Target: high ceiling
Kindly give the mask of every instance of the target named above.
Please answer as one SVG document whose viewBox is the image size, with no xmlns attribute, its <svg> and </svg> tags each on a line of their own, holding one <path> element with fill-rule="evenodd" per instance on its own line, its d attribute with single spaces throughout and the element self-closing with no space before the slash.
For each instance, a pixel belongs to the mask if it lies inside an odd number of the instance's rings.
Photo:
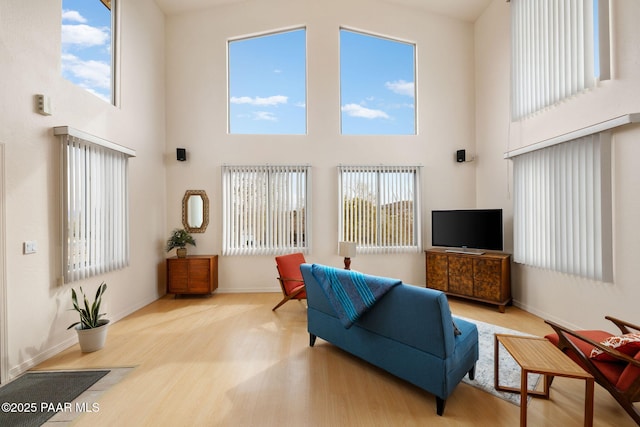
<svg viewBox="0 0 640 427">
<path fill-rule="evenodd" d="M 466 21 L 472 22 L 476 20 L 489 4 L 493 0 L 382 0 L 388 2 L 401 4 L 426 10 L 435 13 Z M 163 11 L 168 15 L 187 11 L 203 9 L 218 5 L 244 2 L 248 0 L 156 0 L 156 2 Z"/>
</svg>

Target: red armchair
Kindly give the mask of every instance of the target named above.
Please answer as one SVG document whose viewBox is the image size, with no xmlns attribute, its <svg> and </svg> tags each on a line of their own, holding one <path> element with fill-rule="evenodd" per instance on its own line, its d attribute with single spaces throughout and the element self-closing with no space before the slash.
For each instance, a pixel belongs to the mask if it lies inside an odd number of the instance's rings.
<svg viewBox="0 0 640 427">
<path fill-rule="evenodd" d="M 573 331 L 548 320 L 544 321 L 551 326 L 556 332 L 545 336 L 594 377 L 595 381 L 607 390 L 640 427 L 640 409 L 633 404 L 640 401 L 640 352 L 635 344 L 626 346 L 629 350 L 619 351 L 609 346 L 605 346 L 601 342 L 616 336 L 605 331 L 597 330 L 591 330 Z M 605 318 L 613 322 L 624 335 L 640 331 L 639 326 L 606 315 Z M 599 356 L 591 355 L 594 347 Z"/>
<path fill-rule="evenodd" d="M 291 254 L 275 257 L 277 270 L 279 275 L 278 279 L 283 293 L 283 298 L 272 310 L 274 311 L 288 301 L 294 299 L 299 300 L 306 299 L 306 292 L 303 278 L 300 269 L 300 265 L 306 262 L 303 253 L 295 253 Z"/>
</svg>

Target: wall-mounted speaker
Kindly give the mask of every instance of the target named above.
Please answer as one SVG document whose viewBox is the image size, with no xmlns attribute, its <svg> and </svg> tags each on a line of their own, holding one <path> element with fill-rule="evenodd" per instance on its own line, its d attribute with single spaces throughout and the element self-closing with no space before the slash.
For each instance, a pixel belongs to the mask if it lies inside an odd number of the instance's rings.
<svg viewBox="0 0 640 427">
<path fill-rule="evenodd" d="M 185 148 L 177 148 L 176 151 L 176 157 L 178 161 L 186 161 L 187 157 Z"/>
<path fill-rule="evenodd" d="M 462 149 L 463 150 L 457 150 L 456 153 L 456 161 L 459 162 L 465 162 L 466 160 L 466 150 Z"/>
</svg>

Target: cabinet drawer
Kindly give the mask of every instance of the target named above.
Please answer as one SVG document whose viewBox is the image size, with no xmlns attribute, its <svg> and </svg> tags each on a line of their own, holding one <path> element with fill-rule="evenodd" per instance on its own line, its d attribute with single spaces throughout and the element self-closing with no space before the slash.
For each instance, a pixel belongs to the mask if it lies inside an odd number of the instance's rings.
<svg viewBox="0 0 640 427">
<path fill-rule="evenodd" d="M 169 292 L 183 292 L 188 289 L 189 279 L 189 263 L 183 260 L 170 260 L 167 265 L 168 275 L 168 288 Z"/>
<path fill-rule="evenodd" d="M 502 262 L 499 260 L 483 259 L 474 260 L 474 279 L 475 283 L 474 290 L 474 296 L 479 298 L 488 299 L 494 301 L 500 301 L 503 299 L 502 292 Z"/>
<path fill-rule="evenodd" d="M 473 295 L 474 282 L 473 273 L 473 259 L 468 257 L 454 256 L 449 256 L 449 291 L 457 294 L 469 296 Z"/>
<path fill-rule="evenodd" d="M 206 259 L 195 259 L 190 263 L 189 274 L 189 289 L 193 292 L 206 292 L 210 289 L 211 277 L 210 260 Z"/>
<path fill-rule="evenodd" d="M 427 253 L 426 259 L 427 267 L 426 276 L 427 274 L 427 283 L 429 288 L 445 291 L 448 291 L 448 284 L 449 280 L 448 275 L 448 256 L 441 254 Z"/>
</svg>

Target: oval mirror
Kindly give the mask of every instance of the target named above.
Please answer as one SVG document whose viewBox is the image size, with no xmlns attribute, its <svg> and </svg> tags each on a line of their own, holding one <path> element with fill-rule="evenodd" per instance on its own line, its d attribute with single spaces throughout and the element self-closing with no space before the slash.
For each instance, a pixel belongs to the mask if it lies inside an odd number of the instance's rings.
<svg viewBox="0 0 640 427">
<path fill-rule="evenodd" d="M 209 220 L 209 201 L 205 191 L 203 190 L 187 190 L 183 198 L 182 205 L 182 220 L 184 229 L 188 232 L 193 233 L 202 233 L 206 230 Z"/>
</svg>

